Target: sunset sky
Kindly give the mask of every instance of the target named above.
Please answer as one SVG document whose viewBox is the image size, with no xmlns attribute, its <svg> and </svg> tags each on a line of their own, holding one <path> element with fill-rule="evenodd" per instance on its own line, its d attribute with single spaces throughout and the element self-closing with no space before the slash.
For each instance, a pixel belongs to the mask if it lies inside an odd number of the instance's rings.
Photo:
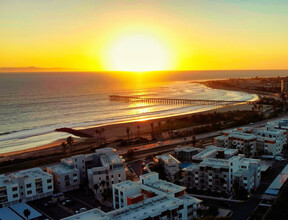
<svg viewBox="0 0 288 220">
<path fill-rule="evenodd" d="M 17 67 L 21 66 L 56 67 L 98 71 L 124 70 L 129 71 L 164 70 L 205 70 L 238 69 L 288 69 L 288 1 L 284 0 L 153 0 L 0 0 L 0 67 L 8 66 Z"/>
</svg>

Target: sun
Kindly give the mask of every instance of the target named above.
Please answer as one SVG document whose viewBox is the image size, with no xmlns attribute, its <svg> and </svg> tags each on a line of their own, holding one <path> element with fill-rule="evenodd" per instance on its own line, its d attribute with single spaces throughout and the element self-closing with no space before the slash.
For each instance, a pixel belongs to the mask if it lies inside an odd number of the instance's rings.
<svg viewBox="0 0 288 220">
<path fill-rule="evenodd" d="M 165 70 L 168 68 L 169 64 L 167 52 L 161 43 L 155 39 L 151 37 L 143 35 L 134 35 L 122 38 L 115 42 L 108 54 L 108 66 L 114 70 L 120 71 L 124 71 L 141 72 L 148 71 Z"/>
</svg>

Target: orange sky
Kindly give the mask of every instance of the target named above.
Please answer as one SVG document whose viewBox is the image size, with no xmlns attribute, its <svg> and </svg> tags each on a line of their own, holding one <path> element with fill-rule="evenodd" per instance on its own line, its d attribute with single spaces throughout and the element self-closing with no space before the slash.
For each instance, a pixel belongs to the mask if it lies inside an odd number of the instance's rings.
<svg viewBox="0 0 288 220">
<path fill-rule="evenodd" d="M 20 66 L 59 67 L 98 71 L 122 70 L 135 71 L 159 70 L 254 69 L 288 69 L 288 2 L 279 0 L 277 4 L 267 0 L 242 1 L 210 0 L 183 0 L 179 1 L 171 0 L 113 0 L 72 0 L 68 2 L 63 0 L 28 0 L 24 5 L 22 0 L 1 0 L 0 5 L 0 29 L 1 33 L 0 42 L 0 66 Z"/>
</svg>

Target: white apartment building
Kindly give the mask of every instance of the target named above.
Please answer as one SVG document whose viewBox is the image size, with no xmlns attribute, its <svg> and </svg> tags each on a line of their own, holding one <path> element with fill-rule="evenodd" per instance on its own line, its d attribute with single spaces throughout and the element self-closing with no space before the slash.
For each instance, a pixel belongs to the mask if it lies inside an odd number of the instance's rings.
<svg viewBox="0 0 288 220">
<path fill-rule="evenodd" d="M 0 175 L 0 206 L 3 207 L 7 206 L 21 202 L 26 202 L 50 196 L 53 194 L 53 179 L 51 175 L 43 171 L 39 168 L 33 168 L 9 174 L 4 174 Z"/>
<path fill-rule="evenodd" d="M 244 155 L 239 155 L 226 159 L 206 158 L 199 164 L 193 164 L 189 166 L 184 169 L 184 178 L 182 179 L 182 183 L 189 188 L 194 188 L 200 190 L 216 192 L 223 192 L 228 194 L 232 194 L 233 184 L 237 183 L 239 186 L 243 186 L 248 192 L 255 189 L 259 186 L 261 177 L 260 174 L 261 170 L 260 165 L 260 160 L 247 158 L 244 158 Z"/>
<path fill-rule="evenodd" d="M 233 129 L 223 132 L 223 135 L 215 138 L 218 147 L 234 148 L 239 150 L 239 153 L 244 153 L 246 157 L 252 157 L 259 156 L 263 154 L 276 156 L 274 155 L 281 153 L 283 148 L 287 143 L 287 131 L 280 129 L 275 129 L 274 124 L 267 124 L 265 128 L 261 129 L 241 128 Z"/>
<path fill-rule="evenodd" d="M 170 154 L 164 154 L 156 157 L 158 160 L 163 166 L 165 170 L 166 176 L 167 177 L 169 181 L 174 182 L 176 178 L 176 175 L 179 174 L 180 166 L 180 161 L 179 161 L 174 157 Z"/>
<path fill-rule="evenodd" d="M 103 148 L 105 149 L 100 149 L 96 151 L 96 152 L 93 156 L 93 168 L 87 170 L 88 181 L 89 183 L 89 188 L 93 189 L 97 195 L 104 192 L 108 189 L 112 189 L 112 184 L 122 182 L 126 180 L 126 173 L 125 169 L 123 165 L 124 159 L 117 154 L 115 149 L 109 148 Z"/>
<path fill-rule="evenodd" d="M 80 180 L 81 183 L 85 182 L 86 179 L 87 181 L 87 170 L 93 167 L 93 162 L 95 155 L 95 153 L 91 153 L 93 154 L 81 155 L 76 155 L 69 158 L 67 158 L 61 159 L 61 163 L 71 168 L 74 168 L 79 170 Z"/>
<path fill-rule="evenodd" d="M 80 184 L 80 173 L 79 169 L 73 168 L 73 166 L 70 166 L 70 167 L 65 164 L 61 163 L 61 164 L 53 166 L 48 167 L 47 166 L 46 171 L 52 175 L 53 175 L 53 180 L 55 189 L 60 192 L 65 192 L 73 190 L 78 189 Z"/>
<path fill-rule="evenodd" d="M 135 182 L 127 181 L 116 184 L 113 185 L 113 202 L 115 210 L 111 211 L 107 213 L 103 212 L 98 209 L 93 209 L 86 212 L 65 218 L 65 220 L 88 220 L 92 219 L 107 220 L 126 220 L 135 219 L 139 220 L 162 219 L 189 220 L 197 216 L 196 212 L 200 207 L 201 200 L 195 198 L 185 194 L 185 188 L 159 179 L 158 174 L 153 172 L 151 173 L 140 176 L 140 182 Z"/>
</svg>

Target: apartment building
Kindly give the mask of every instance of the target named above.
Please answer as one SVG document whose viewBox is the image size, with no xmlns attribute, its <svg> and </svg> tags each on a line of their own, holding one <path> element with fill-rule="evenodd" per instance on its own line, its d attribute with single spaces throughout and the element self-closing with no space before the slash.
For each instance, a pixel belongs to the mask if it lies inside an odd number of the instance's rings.
<svg viewBox="0 0 288 220">
<path fill-rule="evenodd" d="M 53 186 L 53 179 L 51 175 L 43 171 L 39 168 L 33 168 L 9 174 L 4 174 L 0 175 L 0 206 L 3 207 L 7 206 L 21 202 L 26 202 L 50 196 L 53 194 L 54 187 Z"/>
<path fill-rule="evenodd" d="M 268 155 L 272 155 L 274 156 L 282 152 L 283 147 L 287 145 L 287 131 L 282 129 L 275 129 L 275 126 L 271 124 L 267 124 L 264 128 L 260 129 L 242 128 L 233 129 L 223 132 L 223 135 L 215 138 L 217 146 L 221 147 L 238 149 L 239 153 L 243 153 L 247 157 L 252 157 L 259 156 L 264 154 Z"/>
<path fill-rule="evenodd" d="M 192 157 L 192 162 L 196 163 L 200 163 L 201 162 L 206 158 L 217 158 L 228 159 L 238 154 L 238 150 L 236 149 L 231 149 L 227 148 L 219 147 L 212 145 L 205 147 L 205 150 L 204 150 L 193 156 Z"/>
<path fill-rule="evenodd" d="M 193 164 L 189 166 L 184 169 L 184 177 L 182 180 L 183 185 L 189 188 L 194 188 L 198 190 L 217 192 L 231 194 L 233 189 L 233 184 L 237 184 L 244 187 L 248 192 L 255 189 L 259 186 L 261 177 L 260 174 L 261 171 L 260 166 L 260 160 L 255 159 L 245 158 L 244 155 L 237 155 L 239 156 L 234 156 L 228 159 L 206 158 L 199 164 Z"/>
<path fill-rule="evenodd" d="M 112 189 L 112 184 L 122 182 L 126 180 L 126 173 L 125 169 L 123 165 L 124 159 L 117 154 L 115 149 L 109 148 L 103 148 L 105 149 L 100 149 L 96 151 L 96 152 L 93 156 L 93 167 L 87 170 L 88 181 L 89 183 L 89 188 L 93 189 L 96 194 L 104 193 L 108 189 Z"/>
<path fill-rule="evenodd" d="M 135 219 L 139 220 L 162 219 L 178 219 L 189 220 L 197 216 L 196 212 L 200 207 L 201 201 L 184 193 L 186 188 L 159 179 L 158 173 L 153 172 L 151 173 L 140 176 L 140 182 L 135 182 L 127 181 L 116 184 L 113 185 L 113 203 L 115 210 L 106 213 L 101 211 L 98 209 L 93 209 L 83 213 L 65 218 L 65 220 L 97 219 L 102 220 L 120 220 Z"/>
<path fill-rule="evenodd" d="M 196 155 L 197 154 L 201 151 L 202 151 L 202 149 L 189 146 L 186 146 L 182 147 L 178 147 L 174 149 L 174 153 L 175 157 L 176 158 L 180 161 L 185 163 L 186 162 L 191 162 L 192 160 L 192 156 Z"/>
<path fill-rule="evenodd" d="M 68 166 L 67 164 L 61 163 L 61 164 L 53 166 L 47 167 L 46 170 L 49 173 L 53 176 L 54 187 L 57 191 L 61 192 L 65 192 L 73 190 L 78 189 L 80 184 L 80 173 L 79 169 L 75 168 L 72 165 Z"/>
<path fill-rule="evenodd" d="M 177 177 L 177 174 L 179 174 L 180 166 L 180 161 L 178 160 L 170 154 L 164 154 L 156 157 L 161 165 L 162 164 L 163 168 L 164 167 L 167 179 L 172 182 L 174 182 Z"/>
</svg>

